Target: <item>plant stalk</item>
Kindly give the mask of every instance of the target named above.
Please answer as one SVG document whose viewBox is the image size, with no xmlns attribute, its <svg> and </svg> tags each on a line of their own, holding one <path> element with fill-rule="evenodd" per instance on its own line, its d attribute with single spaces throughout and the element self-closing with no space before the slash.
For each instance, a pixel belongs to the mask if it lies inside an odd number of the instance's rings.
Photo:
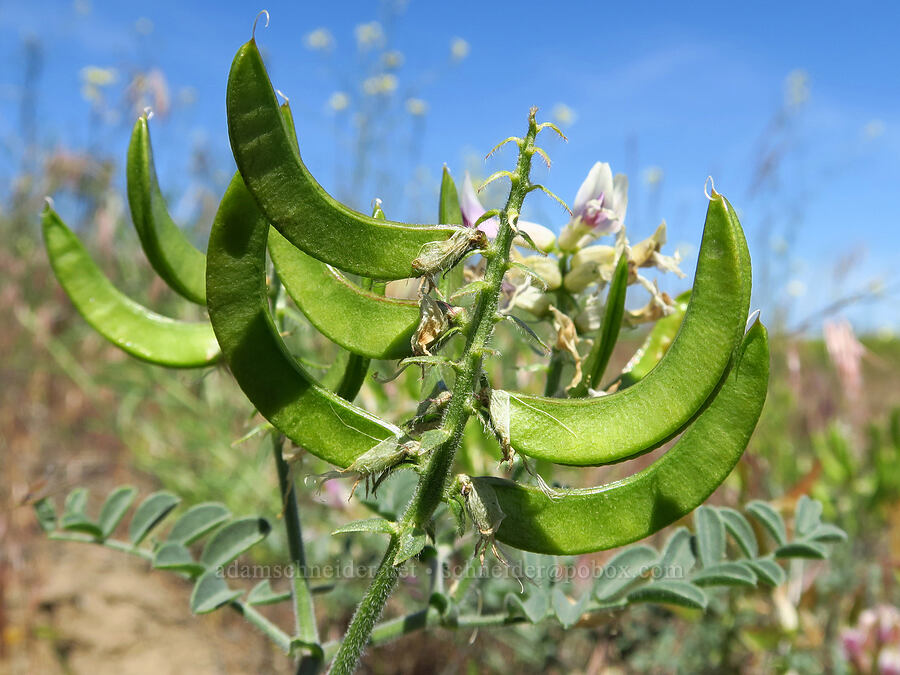
<svg viewBox="0 0 900 675">
<path fill-rule="evenodd" d="M 535 120 L 536 108 L 529 113 L 528 131 L 520 147 L 516 170 L 510 175 L 511 186 L 505 209 L 499 214 L 500 226 L 494 242 L 483 254 L 487 261 L 483 287 L 478 295 L 467 330 L 467 340 L 450 400 L 441 426 L 448 434 L 448 440 L 433 451 L 421 473 L 417 489 L 402 518 L 398 529 L 401 533 L 422 530 L 442 500 L 455 455 L 461 443 L 465 427 L 474 406 L 476 391 L 480 383 L 484 356 L 494 328 L 503 279 L 509 267 L 510 250 L 515 236 L 514 226 L 528 191 L 531 164 L 538 127 Z M 370 586 L 359 605 L 329 671 L 337 675 L 346 675 L 354 671 L 398 578 L 398 571 L 394 561 L 400 537 L 394 536 Z"/>
<path fill-rule="evenodd" d="M 273 432 L 270 436 L 278 476 L 280 492 L 282 498 L 284 523 L 287 536 L 289 553 L 293 570 L 293 594 L 296 625 L 296 635 L 299 640 L 310 645 L 317 645 L 319 641 L 311 589 L 306 573 L 306 563 L 296 491 L 292 473 L 282 454 L 283 436 Z"/>
</svg>

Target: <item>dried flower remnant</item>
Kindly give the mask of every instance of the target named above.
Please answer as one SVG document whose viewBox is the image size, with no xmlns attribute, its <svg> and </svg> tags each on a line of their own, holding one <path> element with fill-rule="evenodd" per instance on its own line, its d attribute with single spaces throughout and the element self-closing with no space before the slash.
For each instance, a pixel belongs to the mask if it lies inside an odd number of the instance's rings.
<svg viewBox="0 0 900 675">
<path fill-rule="evenodd" d="M 684 279 L 685 275 L 678 266 L 681 260 L 681 255 L 677 250 L 673 256 L 667 256 L 660 253 L 661 249 L 667 239 L 666 224 L 664 220 L 657 228 L 653 235 L 631 247 L 629 258 L 630 267 L 638 268 L 655 267 L 665 272 L 671 272 Z M 637 274 L 636 269 L 628 274 L 631 278 Z"/>
<path fill-rule="evenodd" d="M 461 310 L 442 301 L 433 299 L 429 294 L 423 294 L 420 301 L 420 321 L 411 339 L 411 346 L 414 356 L 431 355 L 429 348 L 440 340 L 447 332 L 453 319 L 458 316 Z"/>
<path fill-rule="evenodd" d="M 572 379 L 566 388 L 569 389 L 576 386 L 581 382 L 582 376 L 582 358 L 577 348 L 578 338 L 577 332 L 573 321 L 565 314 L 559 311 L 556 307 L 551 305 L 549 309 L 553 317 L 553 324 L 554 328 L 557 333 L 557 338 L 555 346 L 559 351 L 565 352 L 571 355 L 575 364 L 575 370 Z"/>
</svg>

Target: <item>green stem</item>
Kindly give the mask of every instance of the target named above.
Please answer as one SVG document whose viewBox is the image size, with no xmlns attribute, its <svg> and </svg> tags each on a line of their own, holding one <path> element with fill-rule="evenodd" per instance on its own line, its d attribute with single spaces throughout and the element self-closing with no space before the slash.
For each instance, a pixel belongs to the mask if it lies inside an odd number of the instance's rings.
<svg viewBox="0 0 900 675">
<path fill-rule="evenodd" d="M 399 536 L 394 536 L 377 571 L 366 593 L 358 606 L 328 672 L 338 674 L 348 674 L 354 671 L 361 655 L 369 640 L 374 626 L 380 615 L 399 577 L 399 568 L 392 563 L 399 546 Z"/>
<path fill-rule="evenodd" d="M 370 646 L 377 646 L 389 643 L 405 635 L 425 629 L 439 626 L 450 629 L 460 629 L 501 626 L 525 622 L 525 618 L 502 613 L 483 615 L 470 615 L 449 619 L 442 617 L 439 611 L 433 607 L 425 609 L 380 623 L 373 628 L 369 642 Z M 326 659 L 333 655 L 342 643 L 336 641 L 325 643 L 323 647 Z"/>
<path fill-rule="evenodd" d="M 240 600 L 236 600 L 229 603 L 232 608 L 243 616 L 246 621 L 255 627 L 267 637 L 284 652 L 288 654 L 291 652 L 292 638 L 279 628 L 260 613 L 256 609 Z"/>
<path fill-rule="evenodd" d="M 317 645 L 319 641 L 314 609 L 313 596 L 306 573 L 306 562 L 297 497 L 292 473 L 282 454 L 283 436 L 277 433 L 271 433 L 273 455 L 275 460 L 283 506 L 284 522 L 288 543 L 288 548 L 293 570 L 293 592 L 297 637 L 301 641 L 309 645 Z"/>
<path fill-rule="evenodd" d="M 555 397 L 560 388 L 560 383 L 562 371 L 564 363 L 564 352 L 553 346 L 551 353 L 545 384 L 544 396 L 549 397 Z"/>
<path fill-rule="evenodd" d="M 529 179 L 535 139 L 538 129 L 535 119 L 536 108 L 529 113 L 528 131 L 520 147 L 516 170 L 510 175 L 511 185 L 505 209 L 499 213 L 500 226 L 495 241 L 483 254 L 487 261 L 483 289 L 479 292 L 467 330 L 467 340 L 450 400 L 441 426 L 448 434 L 448 440 L 433 451 L 421 473 L 417 489 L 401 520 L 398 530 L 402 533 L 423 529 L 442 500 L 454 459 L 475 401 L 476 390 L 480 382 L 484 355 L 494 327 L 503 279 L 509 267 L 510 250 L 515 234 L 509 218 L 517 220 L 530 185 Z M 383 560 L 369 588 L 357 609 L 329 672 L 341 675 L 353 672 L 399 576 L 392 560 L 399 546 L 399 535 L 393 537 Z"/>
<path fill-rule="evenodd" d="M 560 382 L 565 362 L 565 352 L 554 346 L 551 350 L 551 354 L 545 384 L 544 397 L 556 397 L 561 389 Z M 556 299 L 556 308 L 567 314 L 573 303 L 571 295 L 561 286 L 555 293 Z M 568 271 L 570 255 L 561 255 L 558 263 L 562 279 L 566 277 Z"/>
<path fill-rule="evenodd" d="M 311 649 L 313 655 L 304 657 L 301 661 L 302 667 L 308 672 L 317 672 L 321 666 L 321 661 L 317 655 L 320 651 L 313 596 L 306 573 L 307 569 L 298 502 L 293 474 L 283 456 L 283 435 L 274 431 L 270 435 L 284 513 L 284 521 L 293 572 L 293 592 L 296 639 Z M 284 331 L 283 315 L 279 314 L 278 309 L 284 298 L 284 288 L 277 273 L 273 271 L 270 289 L 272 308 L 279 330 Z"/>
</svg>

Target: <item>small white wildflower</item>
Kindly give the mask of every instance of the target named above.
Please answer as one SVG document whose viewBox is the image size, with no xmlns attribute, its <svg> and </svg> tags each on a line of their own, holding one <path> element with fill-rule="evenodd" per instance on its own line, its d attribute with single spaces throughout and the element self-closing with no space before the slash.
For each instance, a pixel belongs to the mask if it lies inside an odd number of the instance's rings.
<svg viewBox="0 0 900 675">
<path fill-rule="evenodd" d="M 450 48 L 451 56 L 454 61 L 460 61 L 465 59 L 468 55 L 470 51 L 470 45 L 464 38 L 456 37 L 451 42 Z"/>
<path fill-rule="evenodd" d="M 338 112 L 345 110 L 349 104 L 349 98 L 347 94 L 338 90 L 332 94 L 329 99 L 328 104 L 333 111 Z"/>
<path fill-rule="evenodd" d="M 428 105 L 424 100 L 416 98 L 411 98 L 406 101 L 406 110 L 412 115 L 417 116 L 421 116 L 425 115 L 428 109 Z"/>
<path fill-rule="evenodd" d="M 305 36 L 304 41 L 307 48 L 318 51 L 326 51 L 331 49 L 334 45 L 334 37 L 327 28 L 321 27 L 312 31 Z"/>
<path fill-rule="evenodd" d="M 392 50 L 385 53 L 382 57 L 382 62 L 385 68 L 390 69 L 396 69 L 401 67 L 405 61 L 405 57 L 403 53 L 397 50 Z"/>
<path fill-rule="evenodd" d="M 652 166 L 645 169 L 643 173 L 644 182 L 651 187 L 656 187 L 664 180 L 664 172 L 662 168 L 657 166 Z"/>
<path fill-rule="evenodd" d="M 806 294 L 807 289 L 806 285 L 802 280 L 794 279 L 787 284 L 786 289 L 789 296 L 796 297 L 800 297 Z"/>
<path fill-rule="evenodd" d="M 552 108 L 551 115 L 556 124 L 560 126 L 571 126 L 577 119 L 577 115 L 573 109 L 564 103 L 558 103 Z"/>
<path fill-rule="evenodd" d="M 366 23 L 360 24 L 355 27 L 355 35 L 358 47 L 362 50 L 366 50 L 379 45 L 384 41 L 384 33 L 381 24 L 376 21 Z"/>
</svg>

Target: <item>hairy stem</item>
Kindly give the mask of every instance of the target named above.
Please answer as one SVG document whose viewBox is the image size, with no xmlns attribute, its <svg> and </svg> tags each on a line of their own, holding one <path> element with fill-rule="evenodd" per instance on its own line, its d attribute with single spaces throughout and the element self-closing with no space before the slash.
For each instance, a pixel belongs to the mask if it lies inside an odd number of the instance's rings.
<svg viewBox="0 0 900 675">
<path fill-rule="evenodd" d="M 352 673 L 355 669 L 360 657 L 370 638 L 373 628 L 381 613 L 399 577 L 399 568 L 392 563 L 399 547 L 399 537 L 394 536 L 377 571 L 366 593 L 358 606 L 330 668 L 328 673 L 345 674 Z"/>
<path fill-rule="evenodd" d="M 505 209 L 500 212 L 500 226 L 495 241 L 483 254 L 487 261 L 483 286 L 476 300 L 467 329 L 467 340 L 450 400 L 441 426 L 448 434 L 448 440 L 434 450 L 422 470 L 417 489 L 400 522 L 399 532 L 409 532 L 423 529 L 442 500 L 456 452 L 460 445 L 480 380 L 484 355 L 494 327 L 503 278 L 509 267 L 510 250 L 515 234 L 514 226 L 531 183 L 529 179 L 535 139 L 538 129 L 535 119 L 536 109 L 532 109 L 529 116 L 528 131 L 520 148 L 516 169 L 510 176 L 511 186 Z M 330 673 L 345 674 L 353 672 L 398 578 L 398 572 L 393 560 L 399 545 L 399 536 L 394 536 L 373 581 L 358 607 L 330 669 Z"/>
</svg>

